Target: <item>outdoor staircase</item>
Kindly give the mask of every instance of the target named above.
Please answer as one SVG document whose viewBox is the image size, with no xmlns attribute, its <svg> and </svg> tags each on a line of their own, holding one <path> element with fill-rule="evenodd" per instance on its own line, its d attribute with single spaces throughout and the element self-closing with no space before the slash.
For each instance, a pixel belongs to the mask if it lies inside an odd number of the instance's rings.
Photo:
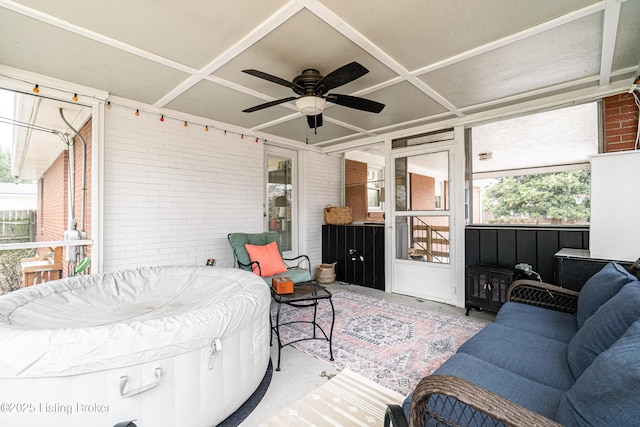
<svg viewBox="0 0 640 427">
<path fill-rule="evenodd" d="M 444 226 L 430 225 L 419 218 L 414 218 L 415 222 L 412 226 L 410 252 L 412 258 L 419 259 L 430 262 L 448 263 L 450 254 L 449 235 L 449 226 Z"/>
</svg>

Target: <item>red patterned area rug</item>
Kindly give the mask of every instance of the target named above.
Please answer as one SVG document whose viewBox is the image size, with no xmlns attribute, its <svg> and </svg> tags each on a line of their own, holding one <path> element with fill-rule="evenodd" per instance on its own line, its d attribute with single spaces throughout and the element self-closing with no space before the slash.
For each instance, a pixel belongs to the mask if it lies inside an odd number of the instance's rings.
<svg viewBox="0 0 640 427">
<path fill-rule="evenodd" d="M 451 315 L 391 302 L 352 292 L 338 289 L 332 291 L 335 310 L 335 323 L 333 333 L 333 362 L 329 361 L 329 342 L 322 340 L 307 340 L 293 344 L 296 348 L 321 359 L 341 369 L 347 368 L 375 382 L 405 395 L 415 388 L 421 378 L 430 374 L 455 353 L 459 346 L 483 328 L 487 324 L 467 317 Z M 299 323 L 281 327 L 280 332 L 284 343 L 310 336 L 313 332 L 310 324 Z M 296 320 L 313 320 L 313 308 L 302 309 L 281 305 L 280 324 Z M 318 308 L 318 324 L 329 334 L 331 322 L 331 310 L 328 300 L 320 300 Z M 271 308 L 275 320 L 276 307 L 274 303 Z"/>
</svg>

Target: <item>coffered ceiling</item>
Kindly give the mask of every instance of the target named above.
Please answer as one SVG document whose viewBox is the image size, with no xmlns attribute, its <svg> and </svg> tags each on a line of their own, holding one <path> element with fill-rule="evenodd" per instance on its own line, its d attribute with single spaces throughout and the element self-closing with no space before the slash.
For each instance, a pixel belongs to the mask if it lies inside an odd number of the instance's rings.
<svg viewBox="0 0 640 427">
<path fill-rule="evenodd" d="M 90 87 L 155 108 L 178 111 L 257 132 L 278 139 L 308 143 L 325 149 L 352 141 L 443 120 L 459 118 L 522 102 L 587 88 L 599 88 L 622 82 L 630 85 L 640 70 L 640 0 L 476 0 L 346 0 L 250 0 L 130 1 L 86 2 L 70 0 L 0 0 L 0 64 Z M 296 95 L 290 88 L 241 72 L 246 69 L 255 69 L 290 81 L 305 69 L 314 68 L 324 75 L 354 60 L 370 70 L 367 74 L 330 92 L 372 99 L 386 105 L 379 115 L 329 103 L 323 114 L 325 123 L 314 133 L 292 101 L 248 114 L 241 110 L 267 102 Z"/>
</svg>

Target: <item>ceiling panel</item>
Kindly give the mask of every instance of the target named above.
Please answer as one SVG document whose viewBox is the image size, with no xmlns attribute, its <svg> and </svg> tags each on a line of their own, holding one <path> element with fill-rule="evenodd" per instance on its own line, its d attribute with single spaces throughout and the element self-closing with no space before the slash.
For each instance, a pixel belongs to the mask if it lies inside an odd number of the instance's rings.
<svg viewBox="0 0 640 427">
<path fill-rule="evenodd" d="M 425 66 L 541 23 L 597 2 L 593 0 L 488 0 L 478 1 L 456 0 L 405 0 L 401 2 L 324 0 L 322 2 L 348 22 L 406 68 L 411 71 Z"/>
<path fill-rule="evenodd" d="M 284 5 L 287 0 L 236 0 L 232 2 L 221 0 L 158 1 L 152 0 L 118 0 L 100 1 L 88 3 L 75 0 L 25 0 L 20 3 L 58 17 L 71 23 L 175 61 L 182 64 L 199 69 L 227 50 L 230 45 L 237 42 Z"/>
<path fill-rule="evenodd" d="M 638 58 L 640 58 L 640 1 L 627 1 L 621 5 L 620 19 L 616 39 L 616 44 L 613 61 L 613 69 L 616 70 L 628 67 L 638 67 Z"/>
<path fill-rule="evenodd" d="M 73 0 L 0 0 L 0 64 L 109 92 L 157 113 L 163 107 L 210 120 L 279 138 L 329 146 L 415 126 L 434 123 L 462 114 L 468 115 L 553 95 L 574 96 L 566 93 L 580 89 L 600 93 L 633 81 L 640 72 L 640 0 L 621 1 L 618 20 L 616 0 L 427 0 L 380 1 L 362 0 L 248 0 L 138 1 L 80 2 Z M 243 69 L 256 69 L 290 81 L 307 68 L 315 68 L 324 75 L 355 60 L 371 72 L 331 92 L 359 96 L 387 104 L 379 115 L 334 105 L 325 110 L 325 122 L 316 136 L 290 103 L 248 114 L 241 110 L 275 99 L 294 96 L 292 89 L 242 73 Z M 609 85 L 599 87 L 602 59 L 614 58 L 612 74 L 605 70 L 602 77 Z M 604 36 L 616 32 L 616 45 L 601 42 Z M 216 70 L 201 73 L 215 59 Z M 619 26 L 603 30 L 605 21 Z M 411 72 L 432 71 L 415 77 Z"/>
<path fill-rule="evenodd" d="M 241 72 L 245 69 L 256 69 L 281 78 L 290 81 L 305 69 L 310 68 L 317 69 L 323 76 L 355 60 L 368 69 L 369 73 L 360 78 L 337 89 L 336 92 L 349 94 L 385 81 L 397 76 L 392 71 L 310 12 L 306 10 L 302 10 L 279 27 L 215 72 L 214 75 L 277 98 L 296 95 L 291 89 Z"/>
<path fill-rule="evenodd" d="M 205 80 L 199 83 L 171 102 L 166 107 L 173 110 L 182 111 L 187 113 L 238 126 L 252 128 L 262 123 L 271 121 L 296 112 L 280 106 L 269 108 L 253 113 L 239 113 L 242 109 L 260 102 L 257 98 Z"/>
<path fill-rule="evenodd" d="M 5 9 L 0 9 L 0 63 L 83 85 L 108 91 L 119 96 L 151 104 L 186 78 L 187 74 L 74 34 Z"/>
<path fill-rule="evenodd" d="M 526 92 L 590 76 L 595 76 L 599 73 L 602 30 L 599 24 L 603 18 L 599 12 L 550 31 L 544 32 L 475 57 L 423 75 L 421 79 L 457 106 L 464 107 Z"/>
<path fill-rule="evenodd" d="M 442 113 L 448 111 L 442 106 L 407 82 L 402 82 L 379 90 L 362 97 L 384 103 L 385 107 L 379 115 L 339 106 L 327 110 L 327 114 L 339 120 L 347 122 L 368 130 L 377 129 Z"/>
<path fill-rule="evenodd" d="M 289 139 L 312 145 L 320 142 L 345 137 L 356 133 L 352 130 L 336 125 L 324 120 L 323 125 L 317 129 L 317 135 L 313 129 L 309 129 L 306 118 L 301 116 L 301 117 L 286 123 L 273 126 L 263 129 L 263 131 L 272 134 L 282 136 Z"/>
</svg>

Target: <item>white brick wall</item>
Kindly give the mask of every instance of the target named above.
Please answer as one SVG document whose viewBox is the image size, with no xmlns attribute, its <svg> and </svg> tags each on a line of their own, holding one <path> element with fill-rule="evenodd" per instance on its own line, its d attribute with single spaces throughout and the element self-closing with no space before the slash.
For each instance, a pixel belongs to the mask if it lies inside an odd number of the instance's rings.
<svg viewBox="0 0 640 427">
<path fill-rule="evenodd" d="M 226 237 L 229 232 L 236 231 L 257 232 L 262 230 L 263 168 L 263 144 L 250 138 L 241 139 L 234 134 L 225 135 L 215 128 L 205 132 L 203 127 L 194 125 L 185 128 L 182 122 L 171 120 L 160 121 L 154 115 L 142 114 L 137 118 L 131 111 L 120 108 L 112 108 L 105 111 L 104 188 L 104 272 L 137 267 L 176 264 L 204 265 L 207 258 L 216 258 L 219 266 L 233 266 L 233 256 Z"/>
<path fill-rule="evenodd" d="M 306 240 L 307 254 L 310 258 L 313 269 L 322 262 L 322 226 L 324 222 L 323 208 L 328 204 L 336 206 L 340 205 L 341 184 L 340 167 L 341 161 L 339 157 L 323 155 L 313 152 L 303 152 L 305 159 L 305 169 L 304 174 L 306 193 L 306 219 L 307 229 L 304 236 Z"/>
<path fill-rule="evenodd" d="M 216 258 L 219 266 L 233 267 L 233 257 L 226 235 L 234 231 L 259 232 L 263 229 L 262 219 L 264 167 L 264 143 L 229 133 L 227 137 L 217 129 L 204 130 L 202 126 L 192 125 L 185 129 L 182 122 L 168 119 L 161 123 L 156 116 L 144 113 L 137 117 L 130 110 L 114 107 L 105 111 L 104 178 L 104 272 L 131 268 L 173 264 L 204 265 L 207 258 Z M 340 158 L 302 151 L 305 167 L 303 175 L 306 205 L 303 213 L 308 228 L 301 234 L 313 267 L 322 262 L 321 226 L 324 222 L 323 209 L 327 204 L 339 205 L 340 199 Z"/>
</svg>

